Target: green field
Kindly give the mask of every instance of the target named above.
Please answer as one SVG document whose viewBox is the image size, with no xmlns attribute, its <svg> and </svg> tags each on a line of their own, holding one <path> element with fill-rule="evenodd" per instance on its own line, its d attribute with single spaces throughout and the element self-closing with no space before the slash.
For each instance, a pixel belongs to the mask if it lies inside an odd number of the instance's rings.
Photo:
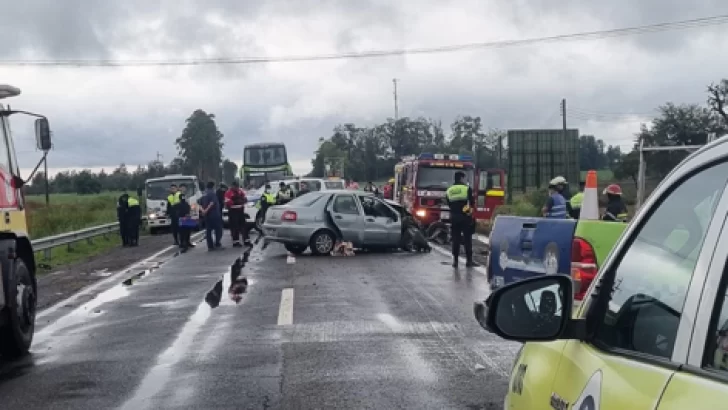
<svg viewBox="0 0 728 410">
<path fill-rule="evenodd" d="M 46 207 L 44 195 L 26 197 L 29 234 L 31 238 L 36 239 L 77 230 L 93 226 L 116 221 L 116 202 L 121 193 L 108 192 L 94 195 L 54 194 L 50 195 L 50 206 Z"/>
</svg>

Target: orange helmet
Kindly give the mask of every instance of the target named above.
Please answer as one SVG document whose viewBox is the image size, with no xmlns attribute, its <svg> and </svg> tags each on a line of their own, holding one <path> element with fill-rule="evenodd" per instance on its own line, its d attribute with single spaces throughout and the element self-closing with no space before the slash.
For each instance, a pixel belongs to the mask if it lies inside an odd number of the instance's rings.
<svg viewBox="0 0 728 410">
<path fill-rule="evenodd" d="M 617 184 L 610 184 L 604 189 L 603 194 L 609 194 L 621 196 L 622 192 L 621 187 Z"/>
</svg>

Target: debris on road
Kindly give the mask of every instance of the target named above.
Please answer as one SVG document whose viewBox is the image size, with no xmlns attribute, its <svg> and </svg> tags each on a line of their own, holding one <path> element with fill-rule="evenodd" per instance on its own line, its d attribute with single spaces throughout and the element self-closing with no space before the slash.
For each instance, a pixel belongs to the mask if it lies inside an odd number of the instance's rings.
<svg viewBox="0 0 728 410">
<path fill-rule="evenodd" d="M 331 253 L 332 256 L 354 256 L 355 254 L 353 248 L 353 243 L 345 241 L 341 241 L 336 243 Z"/>
</svg>

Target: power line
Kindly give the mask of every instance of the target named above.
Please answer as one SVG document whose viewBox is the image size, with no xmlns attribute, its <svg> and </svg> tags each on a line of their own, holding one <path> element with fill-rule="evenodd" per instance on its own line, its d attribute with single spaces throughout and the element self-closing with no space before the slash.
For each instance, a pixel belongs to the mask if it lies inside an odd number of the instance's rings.
<svg viewBox="0 0 728 410">
<path fill-rule="evenodd" d="M 599 39 L 694 28 L 722 25 L 728 23 L 728 15 L 719 15 L 708 17 L 614 29 L 575 33 L 525 39 L 470 43 L 455 45 L 401 49 L 377 50 L 331 54 L 267 57 L 240 57 L 201 59 L 136 60 L 0 60 L 0 66 L 34 66 L 38 67 L 49 66 L 104 67 L 161 66 L 229 65 L 236 64 L 255 64 L 279 62 L 300 62 L 365 58 L 457 52 L 480 49 L 492 49 L 552 42 L 592 39 Z"/>
</svg>

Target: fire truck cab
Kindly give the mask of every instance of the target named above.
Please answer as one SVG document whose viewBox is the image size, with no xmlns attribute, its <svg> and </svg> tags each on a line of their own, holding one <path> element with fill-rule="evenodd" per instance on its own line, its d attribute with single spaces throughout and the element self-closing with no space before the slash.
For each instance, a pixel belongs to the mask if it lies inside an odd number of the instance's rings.
<svg viewBox="0 0 728 410">
<path fill-rule="evenodd" d="M 454 183 L 454 174 L 458 171 L 465 172 L 467 181 L 473 189 L 473 193 L 475 201 L 474 218 L 482 220 L 490 219 L 496 207 L 504 203 L 505 173 L 500 169 L 476 170 L 472 156 L 468 155 L 423 153 L 418 156 L 412 156 L 404 158 L 395 167 L 395 173 L 394 200 L 399 203 L 417 218 L 422 224 L 426 226 L 438 221 L 450 222 L 449 208 L 445 199 L 446 190 Z"/>
</svg>

